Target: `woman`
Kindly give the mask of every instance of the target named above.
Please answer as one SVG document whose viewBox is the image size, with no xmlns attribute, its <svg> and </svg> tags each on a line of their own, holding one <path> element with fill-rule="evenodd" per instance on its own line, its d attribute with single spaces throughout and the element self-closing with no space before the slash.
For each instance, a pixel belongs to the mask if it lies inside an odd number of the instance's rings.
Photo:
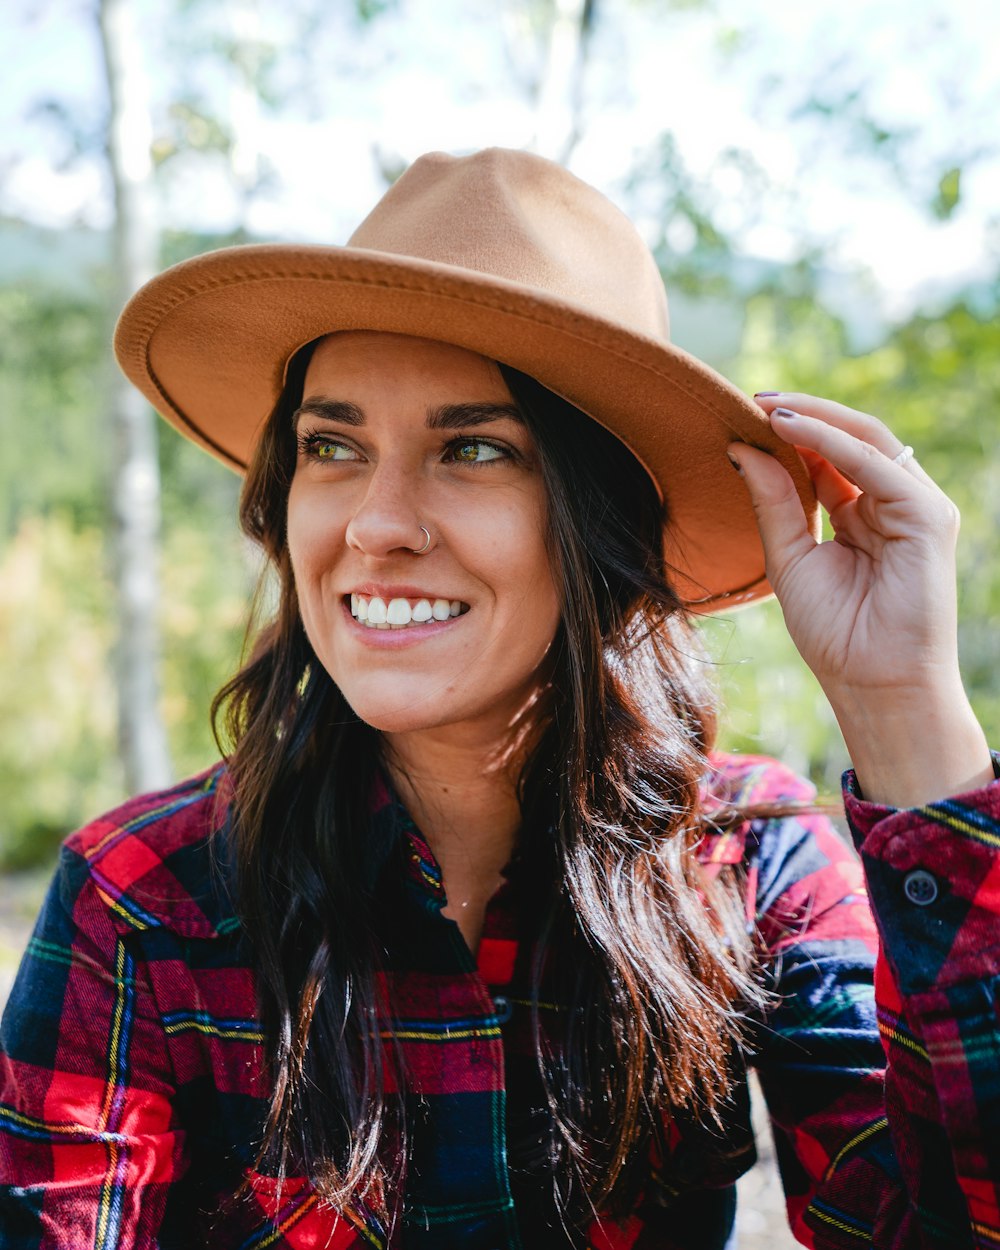
<svg viewBox="0 0 1000 1250">
<path fill-rule="evenodd" d="M 745 1070 L 756 1063 L 770 1104 L 793 1229 L 812 1246 L 993 1246 L 1000 1237 L 996 1009 L 1000 784 L 962 687 L 955 653 L 954 508 L 881 421 L 812 396 L 765 394 L 753 405 L 709 369 L 669 345 L 663 289 L 651 257 L 616 209 L 560 168 L 523 153 L 492 151 L 465 158 L 422 157 L 383 199 L 346 248 L 249 247 L 201 257 L 160 275 L 126 309 L 116 340 L 122 366 L 171 422 L 230 463 L 249 465 L 241 518 L 277 573 L 277 613 L 215 705 L 227 762 L 167 793 L 140 798 L 71 837 L 5 1016 L 0 1246 L 722 1247 L 732 1242 L 735 1179 L 752 1161 Z M 774 589 L 792 636 L 836 710 L 854 764 L 844 788 L 886 959 L 874 973 L 889 1066 L 884 1079 L 872 988 L 876 936 L 858 868 L 797 780 L 774 761 L 713 753 L 716 712 L 688 615 L 762 597 Z M 817 542 L 815 489 L 837 539 Z"/>
</svg>

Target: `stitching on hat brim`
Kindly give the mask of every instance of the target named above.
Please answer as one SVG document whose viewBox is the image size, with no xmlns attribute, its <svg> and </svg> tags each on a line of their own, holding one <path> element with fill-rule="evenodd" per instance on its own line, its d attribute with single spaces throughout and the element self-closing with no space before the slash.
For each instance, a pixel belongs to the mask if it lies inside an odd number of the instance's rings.
<svg viewBox="0 0 1000 1250">
<path fill-rule="evenodd" d="M 734 398 L 746 398 L 725 377 L 679 347 L 631 332 L 559 300 L 519 292 L 525 303 L 549 313 L 550 317 L 529 315 L 525 309 L 482 297 L 476 292 L 512 294 L 514 285 L 473 272 L 440 265 L 434 267 L 435 278 L 471 286 L 471 294 L 445 291 L 426 283 L 393 281 L 361 275 L 345 277 L 338 273 L 286 270 L 239 273 L 184 287 L 172 298 L 156 304 L 138 324 L 144 344 L 144 363 L 147 376 L 155 378 L 148 359 L 148 346 L 153 333 L 164 317 L 189 299 L 228 287 L 254 282 L 283 281 L 335 282 L 338 286 L 361 286 L 389 291 L 401 290 L 485 308 L 534 324 L 545 325 L 589 347 L 598 347 L 619 359 L 632 363 L 673 385 L 728 428 L 733 428 L 723 411 L 685 385 L 685 381 L 600 338 L 586 336 L 553 316 L 557 312 L 590 326 L 602 328 L 616 336 L 622 333 L 675 361 L 693 375 L 705 368 L 707 380 L 733 387 Z M 386 253 L 364 252 L 360 249 L 344 249 L 335 254 L 338 260 L 391 266 L 400 276 L 415 277 L 425 272 L 421 266 L 432 262 L 405 261 Z M 169 403 L 169 398 L 157 379 L 157 389 Z M 171 409 L 187 421 L 171 402 Z"/>
</svg>

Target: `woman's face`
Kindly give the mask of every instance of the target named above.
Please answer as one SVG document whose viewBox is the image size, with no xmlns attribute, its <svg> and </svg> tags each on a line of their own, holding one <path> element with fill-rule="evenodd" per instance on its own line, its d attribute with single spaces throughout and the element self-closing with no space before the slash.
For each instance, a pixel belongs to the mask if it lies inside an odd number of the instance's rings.
<svg viewBox="0 0 1000 1250">
<path fill-rule="evenodd" d="M 546 542 L 546 497 L 535 447 L 495 363 L 464 349 L 428 340 L 374 332 L 345 332 L 322 339 L 312 356 L 296 421 L 298 452 L 288 503 L 288 544 L 303 623 L 315 653 L 357 715 L 388 734 L 455 725 L 496 737 L 512 725 L 540 687 L 543 662 L 559 624 L 559 605 Z M 431 536 L 426 554 L 414 554 L 425 542 L 424 526 Z"/>
</svg>

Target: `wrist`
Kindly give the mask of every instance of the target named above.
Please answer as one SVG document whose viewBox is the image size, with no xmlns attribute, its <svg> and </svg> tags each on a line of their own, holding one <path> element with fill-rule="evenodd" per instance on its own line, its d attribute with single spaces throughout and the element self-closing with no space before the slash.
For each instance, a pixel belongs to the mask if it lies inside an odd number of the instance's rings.
<svg viewBox="0 0 1000 1250">
<path fill-rule="evenodd" d="M 893 807 L 914 807 L 978 788 L 995 779 L 987 740 L 960 684 L 948 697 L 926 689 L 903 697 L 899 692 L 869 692 L 831 701 L 864 799 Z"/>
</svg>

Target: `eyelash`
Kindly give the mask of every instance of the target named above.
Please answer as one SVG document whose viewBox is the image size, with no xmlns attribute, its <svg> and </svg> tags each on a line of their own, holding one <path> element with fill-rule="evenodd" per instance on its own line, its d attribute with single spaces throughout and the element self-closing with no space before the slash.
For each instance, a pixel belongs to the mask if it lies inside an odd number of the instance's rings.
<svg viewBox="0 0 1000 1250">
<path fill-rule="evenodd" d="M 463 464 L 467 467 L 482 468 L 486 465 L 514 459 L 516 454 L 506 445 L 487 438 L 477 437 L 462 437 L 451 440 L 445 445 L 444 452 L 446 456 L 463 447 L 473 444 L 488 447 L 499 453 L 498 460 L 478 461 L 462 461 L 452 458 L 450 462 Z M 297 436 L 297 443 L 300 455 L 307 459 L 321 462 L 325 459 L 320 454 L 320 448 L 324 446 L 338 446 L 354 450 L 350 444 L 329 434 L 316 430 L 303 430 Z"/>
</svg>

